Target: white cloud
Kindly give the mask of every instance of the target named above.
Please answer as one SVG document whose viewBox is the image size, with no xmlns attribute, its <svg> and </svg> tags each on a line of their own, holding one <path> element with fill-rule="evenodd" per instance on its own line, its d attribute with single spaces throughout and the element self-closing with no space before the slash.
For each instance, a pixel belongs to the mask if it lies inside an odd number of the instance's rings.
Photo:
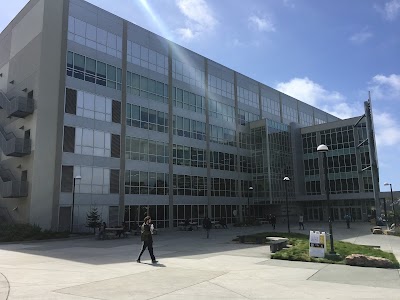
<svg viewBox="0 0 400 300">
<path fill-rule="evenodd" d="M 383 7 L 383 9 L 381 6 L 375 5 L 375 9 L 382 14 L 384 18 L 390 21 L 391 21 L 395 20 L 400 13 L 400 0 L 393 0 L 386 2 Z"/>
<path fill-rule="evenodd" d="M 319 84 L 314 82 L 307 77 L 304 78 L 292 78 L 289 82 L 285 82 L 277 84 L 277 89 L 283 92 L 311 105 L 317 105 L 321 101 L 329 102 L 338 100 L 343 102 L 344 96 L 337 92 L 330 92 L 325 89 Z"/>
<path fill-rule="evenodd" d="M 304 78 L 294 78 L 287 82 L 281 82 L 276 85 L 276 89 L 286 94 L 325 111 L 342 119 L 350 118 L 356 116 L 362 115 L 364 111 L 361 103 L 348 103 L 347 98 L 340 93 L 335 91 L 329 91 L 319 84 L 306 77 Z"/>
<path fill-rule="evenodd" d="M 382 100 L 400 100 L 400 75 L 394 74 L 387 76 L 381 74 L 377 74 L 379 75 L 374 76 L 370 82 L 368 89 L 372 92 L 373 99 Z"/>
<path fill-rule="evenodd" d="M 290 0 L 283 0 L 284 7 L 285 6 L 291 8 L 295 8 L 295 6 L 294 2 L 293 2 Z"/>
<path fill-rule="evenodd" d="M 232 44 L 234 47 L 241 47 L 245 46 L 245 44 L 237 38 L 234 38 Z"/>
<path fill-rule="evenodd" d="M 176 4 L 181 12 L 186 18 L 186 26 L 182 28 L 177 28 L 177 33 L 184 39 L 192 39 L 202 34 L 203 33 L 211 31 L 217 25 L 217 21 L 214 17 L 212 11 L 204 0 L 176 0 Z"/>
<path fill-rule="evenodd" d="M 259 31 L 270 32 L 274 32 L 277 30 L 276 29 L 272 21 L 265 17 L 261 18 L 257 16 L 253 15 L 251 16 L 250 16 L 248 20 L 249 22 L 249 26 L 250 28 L 254 28 Z"/>
<path fill-rule="evenodd" d="M 319 84 L 306 77 L 304 78 L 294 78 L 287 82 L 281 82 L 276 85 L 276 89 L 284 93 L 311 105 L 319 108 L 327 112 L 340 118 L 348 118 L 363 114 L 362 105 L 360 104 L 349 104 L 343 95 L 336 91 L 329 91 Z"/>
<path fill-rule="evenodd" d="M 368 89 L 371 91 L 371 95 L 374 112 L 374 123 L 376 130 L 376 142 L 378 147 L 385 151 L 382 147 L 385 146 L 389 146 L 398 145 L 400 142 L 400 125 L 394 116 L 390 113 L 374 109 L 374 103 L 378 102 L 398 100 L 400 99 L 400 75 L 394 74 L 387 76 L 380 74 L 373 77 L 369 83 Z M 390 109 L 394 106 L 385 106 Z"/>
<path fill-rule="evenodd" d="M 398 145 L 400 142 L 400 125 L 394 118 L 391 114 L 384 112 L 376 112 L 373 116 L 374 120 L 376 143 L 378 147 Z"/>
<path fill-rule="evenodd" d="M 361 44 L 363 43 L 372 37 L 374 35 L 366 28 L 363 29 L 363 30 L 359 32 L 352 35 L 349 39 L 352 42 L 356 44 Z"/>
<path fill-rule="evenodd" d="M 189 28 L 180 28 L 175 31 L 180 35 L 182 39 L 187 40 L 193 39 L 195 35 L 191 29 Z"/>
</svg>

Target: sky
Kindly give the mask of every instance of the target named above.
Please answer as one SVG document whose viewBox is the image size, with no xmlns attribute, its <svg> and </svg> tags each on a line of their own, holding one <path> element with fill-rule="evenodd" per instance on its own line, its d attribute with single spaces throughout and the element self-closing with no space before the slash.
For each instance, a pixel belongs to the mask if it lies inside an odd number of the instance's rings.
<svg viewBox="0 0 400 300">
<path fill-rule="evenodd" d="M 364 113 L 363 103 L 371 92 L 379 166 L 381 191 L 387 191 L 388 187 L 382 185 L 386 182 L 392 183 L 394 190 L 400 190 L 400 177 L 396 176 L 400 163 L 400 0 L 343 0 L 329 1 L 307 0 L 103 0 L 86 0 L 129 21 L 171 40 L 193 51 L 300 100 L 324 110 L 340 118 L 360 116 Z M 0 21 L 1 32 L 28 1 L 24 0 L 3 1 L 8 3 L 2 5 L 2 17 Z"/>
</svg>

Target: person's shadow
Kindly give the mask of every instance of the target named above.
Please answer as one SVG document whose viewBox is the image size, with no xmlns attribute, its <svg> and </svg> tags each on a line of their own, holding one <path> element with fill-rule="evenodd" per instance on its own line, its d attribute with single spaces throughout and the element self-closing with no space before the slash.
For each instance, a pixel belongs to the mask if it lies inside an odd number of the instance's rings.
<svg viewBox="0 0 400 300">
<path fill-rule="evenodd" d="M 149 265 L 154 267 L 158 267 L 163 268 L 161 267 L 165 267 L 167 266 L 161 263 L 154 263 L 156 264 L 152 263 L 142 262 L 140 263 L 143 264 Z"/>
</svg>

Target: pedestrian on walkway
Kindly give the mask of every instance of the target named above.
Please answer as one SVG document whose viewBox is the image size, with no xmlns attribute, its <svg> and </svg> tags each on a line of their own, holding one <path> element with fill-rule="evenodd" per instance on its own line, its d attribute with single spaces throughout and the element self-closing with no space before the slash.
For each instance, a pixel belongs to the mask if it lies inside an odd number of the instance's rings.
<svg viewBox="0 0 400 300">
<path fill-rule="evenodd" d="M 105 239 L 106 235 L 106 230 L 107 226 L 106 222 L 103 222 L 100 228 L 99 233 L 99 239 Z"/>
<path fill-rule="evenodd" d="M 151 217 L 147 215 L 144 219 L 144 222 L 141 227 L 141 236 L 142 246 L 141 251 L 137 259 L 137 263 L 141 263 L 141 257 L 147 247 L 152 260 L 152 264 L 153 262 L 154 264 L 158 262 L 155 257 L 153 251 L 153 241 L 152 237 L 153 233 L 152 229 L 154 228 L 151 223 Z"/>
<path fill-rule="evenodd" d="M 270 221 L 274 230 L 275 230 L 276 226 L 276 216 L 274 215 L 272 215 Z"/>
<path fill-rule="evenodd" d="M 304 218 L 302 214 L 300 214 L 299 217 L 299 231 L 300 229 L 304 230 Z"/>
<path fill-rule="evenodd" d="M 350 224 L 351 218 L 349 214 L 346 214 L 344 218 L 346 222 L 347 226 L 347 230 L 348 229 L 350 228 Z"/>
<path fill-rule="evenodd" d="M 209 233 L 212 225 L 211 220 L 207 217 L 205 217 L 203 221 L 203 228 L 206 230 L 207 234 L 207 240 L 209 237 Z"/>
</svg>

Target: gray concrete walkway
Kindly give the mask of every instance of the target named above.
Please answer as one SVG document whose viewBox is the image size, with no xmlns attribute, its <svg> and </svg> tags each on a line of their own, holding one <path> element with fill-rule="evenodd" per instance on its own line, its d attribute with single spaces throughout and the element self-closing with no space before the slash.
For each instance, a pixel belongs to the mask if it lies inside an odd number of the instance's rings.
<svg viewBox="0 0 400 300">
<path fill-rule="evenodd" d="M 245 245 L 232 242 L 232 238 L 245 233 L 271 231 L 270 224 L 257 227 L 220 229 L 211 231 L 210 239 L 206 239 L 204 231 L 162 231 L 155 238 L 155 254 L 160 263 L 152 266 L 148 253 L 143 254 L 141 265 L 135 262 L 140 246 L 140 238 L 136 236 L 126 239 L 99 241 L 89 238 L 58 241 L 11 244 L 0 244 L 0 299 L 172 299 L 176 300 L 207 299 L 400 299 L 400 277 L 399 270 L 391 270 L 311 263 L 271 260 L 269 249 L 266 245 Z M 369 231 L 370 225 L 366 223 L 352 223 L 352 229 L 346 229 L 345 223 L 334 223 L 334 238 L 361 244 L 381 246 L 385 250 L 393 251 L 399 259 L 400 237 L 373 235 Z M 299 231 L 294 223 L 292 232 L 302 232 L 306 233 L 310 230 L 327 230 L 327 224 L 308 223 L 305 231 Z M 277 231 L 286 231 L 286 224 L 278 224 Z"/>
</svg>

